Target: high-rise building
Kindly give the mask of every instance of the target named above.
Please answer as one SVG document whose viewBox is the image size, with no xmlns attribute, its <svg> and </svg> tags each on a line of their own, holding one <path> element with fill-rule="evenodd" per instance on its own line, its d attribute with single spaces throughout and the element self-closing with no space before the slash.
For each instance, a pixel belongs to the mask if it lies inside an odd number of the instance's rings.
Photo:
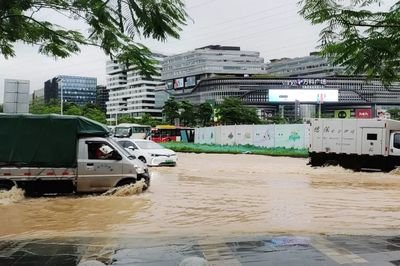
<svg viewBox="0 0 400 266">
<path fill-rule="evenodd" d="M 316 77 L 314 78 L 323 77 L 336 76 L 344 73 L 344 68 L 340 66 L 335 66 L 330 63 L 327 59 L 323 57 L 317 52 L 313 52 L 308 56 L 293 58 L 272 59 L 270 63 L 266 64 L 265 68 L 265 72 L 271 76 L 290 77 Z"/>
<path fill-rule="evenodd" d="M 29 96 L 30 82 L 29 80 L 25 80 L 5 79 L 4 92 L 4 96 L 3 113 L 29 113 Z"/>
<path fill-rule="evenodd" d="M 96 104 L 96 105 L 100 107 L 103 112 L 106 113 L 106 103 L 109 99 L 109 93 L 106 87 L 107 86 L 99 85 L 97 87 Z"/>
<path fill-rule="evenodd" d="M 31 103 L 44 103 L 44 88 L 36 90 L 35 89 L 31 96 Z"/>
<path fill-rule="evenodd" d="M 109 92 L 109 100 L 107 103 L 107 116 L 109 116 L 109 121 L 115 121 L 119 118 L 117 116 L 126 115 L 139 118 L 146 114 L 148 114 L 155 118 L 162 118 L 162 109 L 155 107 L 156 100 L 155 99 L 156 95 L 155 92 L 156 88 L 163 87 L 165 86 L 161 79 L 161 66 L 160 62 L 166 57 L 164 55 L 153 53 L 153 57 L 158 63 L 156 67 L 158 74 L 147 78 L 141 75 L 139 70 L 138 70 L 133 66 L 127 67 L 115 61 L 107 61 L 106 66 L 106 72 L 108 76 L 107 81 L 107 89 Z"/>
<path fill-rule="evenodd" d="M 96 103 L 96 93 L 97 79 L 90 77 L 74 76 L 60 75 L 49 80 L 44 83 L 44 95 L 45 103 L 48 103 L 52 100 L 57 100 L 65 102 L 74 103 L 78 105 L 84 105 L 88 103 Z"/>
<path fill-rule="evenodd" d="M 175 94 L 183 93 L 195 87 L 201 80 L 212 77 L 216 75 L 225 75 L 241 77 L 263 73 L 264 66 L 264 59 L 260 57 L 260 53 L 255 51 L 243 51 L 239 47 L 229 46 L 211 45 L 187 52 L 167 57 L 163 62 L 162 67 L 162 80 L 166 82 L 167 88 Z"/>
</svg>

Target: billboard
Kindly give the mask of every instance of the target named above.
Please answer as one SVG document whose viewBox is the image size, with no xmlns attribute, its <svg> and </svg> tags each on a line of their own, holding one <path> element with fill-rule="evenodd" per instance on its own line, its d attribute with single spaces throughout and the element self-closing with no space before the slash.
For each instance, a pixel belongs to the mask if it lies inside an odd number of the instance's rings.
<svg viewBox="0 0 400 266">
<path fill-rule="evenodd" d="M 372 117 L 372 113 L 371 109 L 356 109 L 355 112 L 355 117 L 358 118 L 370 118 Z"/>
<path fill-rule="evenodd" d="M 178 79 L 175 79 L 174 82 L 174 89 L 183 88 L 184 86 L 184 79 L 182 78 Z"/>
<path fill-rule="evenodd" d="M 339 118 L 343 119 L 350 118 L 351 116 L 351 111 L 350 109 L 346 109 L 344 110 L 335 110 L 334 112 L 334 116 L 335 118 Z"/>
<path fill-rule="evenodd" d="M 269 89 L 269 102 L 297 102 L 295 101 L 304 102 L 313 102 L 317 103 L 330 102 L 338 102 L 339 95 L 338 90 L 329 90 L 323 89 L 325 90 L 315 89 Z"/>
<path fill-rule="evenodd" d="M 196 77 L 194 76 L 190 76 L 192 77 L 188 77 L 187 76 L 186 81 L 185 87 L 195 86 L 196 84 Z"/>
<path fill-rule="evenodd" d="M 295 79 L 293 80 L 287 80 L 282 82 L 282 85 L 293 87 L 303 87 L 303 88 L 308 86 L 313 87 L 325 87 L 325 86 L 327 83 L 326 79 Z"/>
<path fill-rule="evenodd" d="M 4 88 L 4 100 L 3 109 L 4 113 L 29 113 L 29 101 L 30 97 L 29 94 L 30 80 L 23 80 L 5 79 Z"/>
</svg>

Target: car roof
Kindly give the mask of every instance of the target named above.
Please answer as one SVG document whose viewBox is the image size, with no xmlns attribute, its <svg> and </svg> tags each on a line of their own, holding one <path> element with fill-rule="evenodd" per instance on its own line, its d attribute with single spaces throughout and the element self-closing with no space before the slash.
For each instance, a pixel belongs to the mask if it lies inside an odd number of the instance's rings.
<svg viewBox="0 0 400 266">
<path fill-rule="evenodd" d="M 154 142 L 150 140 L 141 139 L 137 139 L 125 138 L 114 138 L 114 140 L 118 141 L 116 142 L 123 141 L 130 141 L 135 143 L 136 142 Z"/>
</svg>

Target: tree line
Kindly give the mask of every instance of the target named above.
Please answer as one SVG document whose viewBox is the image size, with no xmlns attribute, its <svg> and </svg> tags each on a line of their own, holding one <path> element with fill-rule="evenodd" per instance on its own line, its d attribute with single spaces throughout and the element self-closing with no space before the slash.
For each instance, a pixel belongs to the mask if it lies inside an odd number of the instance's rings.
<svg viewBox="0 0 400 266">
<path fill-rule="evenodd" d="M 187 126 L 208 126 L 216 124 L 232 125 L 233 124 L 258 124 L 262 123 L 257 114 L 257 109 L 244 106 L 240 99 L 234 98 L 226 98 L 219 104 L 213 104 L 206 102 L 199 105 L 194 105 L 187 101 L 178 102 L 175 98 L 172 97 L 166 101 L 163 110 L 163 114 L 167 123 L 173 124 L 178 120 L 180 125 Z"/>
<path fill-rule="evenodd" d="M 83 116 L 101 123 L 107 124 L 106 117 L 105 113 L 95 104 L 89 103 L 83 106 L 80 106 L 74 103 L 69 103 L 67 102 L 63 104 L 63 115 L 70 115 Z M 30 113 L 35 114 L 61 114 L 61 107 L 59 101 L 52 101 L 48 104 L 40 103 L 35 103 L 31 104 L 29 109 Z"/>
</svg>

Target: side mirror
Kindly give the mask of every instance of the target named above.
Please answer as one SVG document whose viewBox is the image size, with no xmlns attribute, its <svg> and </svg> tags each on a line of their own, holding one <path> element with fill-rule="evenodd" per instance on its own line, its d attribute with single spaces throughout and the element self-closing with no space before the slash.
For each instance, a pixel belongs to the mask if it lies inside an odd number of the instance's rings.
<svg viewBox="0 0 400 266">
<path fill-rule="evenodd" d="M 128 149 L 133 150 L 135 150 L 134 146 L 129 146 Z"/>
</svg>

